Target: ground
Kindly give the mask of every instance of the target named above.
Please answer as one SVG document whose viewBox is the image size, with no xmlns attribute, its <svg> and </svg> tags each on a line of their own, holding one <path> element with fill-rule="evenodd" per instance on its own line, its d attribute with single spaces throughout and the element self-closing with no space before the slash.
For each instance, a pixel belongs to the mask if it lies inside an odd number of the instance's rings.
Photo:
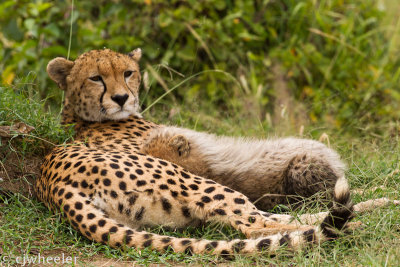
<svg viewBox="0 0 400 267">
<path fill-rule="evenodd" d="M 356 218 L 364 223 L 365 227 L 335 241 L 314 247 L 307 251 L 302 251 L 294 254 L 282 249 L 280 255 L 275 257 L 250 257 L 236 256 L 232 262 L 215 256 L 192 256 L 170 252 L 162 254 L 147 249 L 140 251 L 133 249 L 122 250 L 114 249 L 87 240 L 70 227 L 59 214 L 54 214 L 31 196 L 30 185 L 38 173 L 42 155 L 47 151 L 46 146 L 41 143 L 34 143 L 34 147 L 42 144 L 43 148 L 36 153 L 21 152 L 23 146 L 22 137 L 16 137 L 11 142 L 11 147 L 17 152 L 11 152 L 9 139 L 2 138 L 0 176 L 3 180 L 0 186 L 4 190 L 0 196 L 0 247 L 2 255 L 36 255 L 59 256 L 63 254 L 78 257 L 78 265 L 82 266 L 102 264 L 106 266 L 122 266 L 133 262 L 146 265 L 157 264 L 175 265 L 180 264 L 218 264 L 286 266 L 284 265 L 332 265 L 340 263 L 341 265 L 382 266 L 396 266 L 400 264 L 400 211 L 398 207 L 388 207 Z M 358 189 L 353 198 L 356 203 L 364 200 L 386 196 L 393 199 L 397 197 L 400 184 L 399 165 L 400 145 L 397 144 L 398 136 L 392 131 L 389 136 L 380 137 L 368 135 L 361 137 L 347 136 L 327 129 L 330 145 L 338 150 L 350 167 L 347 173 L 351 186 Z M 218 225 L 208 225 L 198 229 L 190 228 L 183 231 L 171 232 L 161 228 L 151 229 L 152 232 L 178 236 L 202 237 L 212 239 L 244 238 L 241 234 L 229 228 Z M 215 126 L 215 130 L 235 135 L 265 136 L 264 129 L 259 128 L 244 132 L 251 128 L 240 118 L 232 118 L 230 122 L 221 118 L 221 123 Z M 181 114 L 180 119 L 174 123 L 193 128 L 187 115 Z M 304 136 L 317 139 L 321 132 L 306 128 Z M 199 119 L 197 127 L 207 128 L 207 120 Z M 293 214 L 307 212 L 307 210 L 289 211 Z M 285 207 L 278 207 L 276 211 L 287 211 Z M 310 211 L 324 210 L 324 207 L 317 207 Z M 8 190 L 15 194 L 3 194 Z M 166 121 L 166 118 L 152 118 Z M 286 132 L 281 135 L 287 135 L 291 133 Z M 268 135 L 276 135 L 269 132 Z"/>
</svg>

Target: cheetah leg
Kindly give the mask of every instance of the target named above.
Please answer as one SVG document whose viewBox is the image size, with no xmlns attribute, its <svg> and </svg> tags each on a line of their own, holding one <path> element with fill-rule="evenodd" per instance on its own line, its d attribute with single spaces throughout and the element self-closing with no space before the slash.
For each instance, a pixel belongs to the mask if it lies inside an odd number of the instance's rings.
<svg viewBox="0 0 400 267">
<path fill-rule="evenodd" d="M 291 249 L 297 249 L 302 247 L 306 244 L 316 243 L 325 240 L 324 236 L 317 230 L 311 229 L 308 231 L 294 231 L 289 233 L 275 234 L 256 239 L 241 240 L 237 239 L 229 241 L 215 241 L 202 239 L 186 238 L 178 238 L 155 234 L 144 231 L 139 231 L 122 223 L 110 216 L 93 204 L 92 199 L 85 196 L 80 195 L 76 188 L 66 187 L 65 190 L 73 195 L 69 198 L 60 198 L 56 199 L 56 203 L 61 199 L 61 207 L 64 213 L 73 226 L 77 230 L 90 240 L 106 244 L 112 247 L 128 246 L 140 249 L 148 247 L 161 252 L 171 249 L 176 252 L 180 252 L 200 254 L 217 254 L 225 256 L 237 253 L 244 254 L 254 254 L 260 252 L 270 254 L 275 254 L 279 247 L 286 245 Z"/>
<path fill-rule="evenodd" d="M 190 150 L 190 145 L 188 139 L 183 136 L 184 135 L 169 133 L 165 131 L 155 130 L 147 138 L 141 148 L 141 153 L 152 155 L 167 160 L 174 160 L 176 161 L 180 158 L 185 158 L 189 156 Z"/>
<path fill-rule="evenodd" d="M 218 184 L 210 180 L 206 180 L 206 183 L 212 183 L 212 186 L 208 187 L 204 192 L 213 192 L 209 195 L 201 194 L 195 194 L 190 197 L 191 201 L 188 207 L 190 210 L 196 217 L 210 221 L 218 222 L 230 225 L 234 228 L 239 230 L 249 238 L 253 238 L 263 236 L 280 233 L 287 233 L 301 231 L 316 230 L 313 226 L 290 223 L 281 223 L 262 215 L 257 209 L 244 195 L 240 193 Z"/>
<path fill-rule="evenodd" d="M 307 214 L 303 214 L 296 217 L 291 215 L 283 214 L 274 214 L 266 212 L 262 212 L 262 215 L 282 223 L 298 223 L 311 225 L 315 225 L 321 223 L 325 217 L 330 213 L 328 212 L 322 212 L 311 214 L 313 213 Z M 400 205 L 400 200 L 391 200 L 387 198 L 380 198 L 378 199 L 373 199 L 358 203 L 353 206 L 353 211 L 357 214 L 362 214 L 374 210 L 378 208 L 386 207 L 392 205 Z"/>
</svg>

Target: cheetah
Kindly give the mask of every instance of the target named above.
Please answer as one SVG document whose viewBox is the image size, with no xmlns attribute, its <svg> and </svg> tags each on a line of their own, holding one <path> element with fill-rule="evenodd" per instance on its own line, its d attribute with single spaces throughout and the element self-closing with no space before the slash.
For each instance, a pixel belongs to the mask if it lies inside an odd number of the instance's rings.
<svg viewBox="0 0 400 267">
<path fill-rule="evenodd" d="M 353 215 L 353 207 L 346 178 L 342 176 L 336 180 L 333 192 L 333 206 L 326 212 L 302 215 L 298 218 L 283 214 L 274 214 L 258 210 L 245 195 L 213 180 L 195 174 L 172 162 L 140 152 L 149 135 L 163 126 L 144 120 L 138 110 L 138 94 L 141 77 L 138 63 L 141 57 L 141 50 L 137 49 L 128 54 L 121 54 L 108 49 L 88 51 L 72 61 L 62 58 L 56 58 L 50 61 L 47 67 L 48 74 L 65 93 L 61 124 L 66 125 L 74 124 L 75 140 L 69 144 L 57 146 L 46 156 L 41 167 L 41 175 L 35 186 L 38 198 L 50 209 L 61 211 L 75 229 L 89 239 L 116 247 L 150 248 L 161 252 L 170 249 L 174 251 L 199 254 L 208 253 L 220 255 L 264 253 L 273 254 L 283 245 L 293 250 L 334 238 L 339 234 L 337 230 L 344 228 Z M 162 225 L 177 229 L 212 221 L 228 225 L 244 234 L 248 239 L 222 240 L 212 240 L 164 236 L 144 231 L 143 227 Z"/>
<path fill-rule="evenodd" d="M 270 210 L 279 204 L 290 204 L 294 207 L 299 207 L 306 202 L 315 202 L 313 196 L 320 200 L 325 200 L 327 205 L 332 198 L 333 189 L 338 179 L 344 176 L 345 166 L 336 152 L 318 141 L 290 137 L 286 138 L 266 140 L 254 140 L 221 136 L 170 126 L 164 126 L 153 130 L 141 147 L 140 152 L 170 161 L 183 167 L 192 173 L 215 181 L 242 193 L 259 209 L 265 211 Z"/>
</svg>

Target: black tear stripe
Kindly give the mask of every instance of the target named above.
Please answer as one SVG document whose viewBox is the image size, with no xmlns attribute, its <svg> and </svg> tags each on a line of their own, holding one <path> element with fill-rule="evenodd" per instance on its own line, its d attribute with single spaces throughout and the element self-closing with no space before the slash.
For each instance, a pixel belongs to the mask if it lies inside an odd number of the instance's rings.
<svg viewBox="0 0 400 267">
<path fill-rule="evenodd" d="M 132 96 L 136 96 L 135 95 L 133 91 L 129 86 L 127 83 L 125 78 L 124 77 L 124 81 L 129 91 L 131 92 Z M 140 83 L 140 78 L 139 80 L 139 85 Z M 134 73 L 136 72 L 135 70 Z"/>
<path fill-rule="evenodd" d="M 100 104 L 101 110 L 104 110 L 102 103 L 103 102 L 103 98 L 106 92 L 107 92 L 107 88 L 105 83 L 101 77 L 100 76 L 100 80 L 103 85 L 104 89 L 104 90 L 100 97 Z"/>
</svg>

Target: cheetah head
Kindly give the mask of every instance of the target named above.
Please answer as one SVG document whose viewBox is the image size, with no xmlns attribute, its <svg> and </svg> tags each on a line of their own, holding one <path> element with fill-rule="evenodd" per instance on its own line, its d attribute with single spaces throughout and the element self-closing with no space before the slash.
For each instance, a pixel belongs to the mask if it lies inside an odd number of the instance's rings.
<svg viewBox="0 0 400 267">
<path fill-rule="evenodd" d="M 140 75 L 138 62 L 141 57 L 141 49 L 136 49 L 127 55 L 118 53 L 108 49 L 102 50 L 93 50 L 83 54 L 74 61 L 70 61 L 64 58 L 59 57 L 50 61 L 47 67 L 47 71 L 51 79 L 55 81 L 62 90 L 65 90 L 65 101 L 64 105 L 68 105 L 73 111 L 76 116 L 86 121 L 120 120 L 134 114 L 138 115 L 139 105 L 138 95 L 141 76 Z"/>
</svg>

